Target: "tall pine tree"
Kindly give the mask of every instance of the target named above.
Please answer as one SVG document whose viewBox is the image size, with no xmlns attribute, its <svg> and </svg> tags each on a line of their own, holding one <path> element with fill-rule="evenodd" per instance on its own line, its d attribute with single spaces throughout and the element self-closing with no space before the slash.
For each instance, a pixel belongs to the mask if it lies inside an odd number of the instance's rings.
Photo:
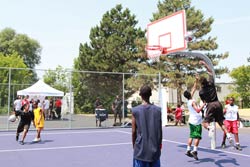
<svg viewBox="0 0 250 167">
<path fill-rule="evenodd" d="M 90 34 L 90 44 L 86 43 L 80 44 L 79 53 L 79 57 L 75 61 L 75 69 L 82 71 L 99 71 L 103 73 L 88 73 L 82 72 L 78 75 L 74 75 L 74 84 L 76 95 L 76 107 L 80 111 L 93 111 L 93 102 L 97 96 L 109 103 L 113 100 L 109 97 L 115 97 L 116 93 L 121 95 L 122 91 L 122 84 L 123 76 L 116 74 L 111 75 L 102 72 L 128 72 L 135 71 L 137 67 L 133 65 L 137 60 L 136 53 L 139 51 L 136 45 L 136 41 L 145 36 L 145 31 L 143 31 L 139 28 L 136 28 L 137 21 L 134 14 L 133 16 L 128 8 L 123 10 L 122 5 L 118 4 L 117 6 L 104 14 L 100 24 L 91 29 Z"/>
</svg>

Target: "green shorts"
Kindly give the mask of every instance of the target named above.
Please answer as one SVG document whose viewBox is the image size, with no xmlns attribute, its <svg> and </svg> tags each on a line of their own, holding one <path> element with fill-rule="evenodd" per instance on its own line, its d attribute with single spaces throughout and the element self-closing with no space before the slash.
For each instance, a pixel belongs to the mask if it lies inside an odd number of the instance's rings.
<svg viewBox="0 0 250 167">
<path fill-rule="evenodd" d="M 202 132 L 202 128 L 201 124 L 199 125 L 194 125 L 189 123 L 190 134 L 190 138 L 195 139 L 202 139 L 202 134 L 201 136 Z"/>
</svg>

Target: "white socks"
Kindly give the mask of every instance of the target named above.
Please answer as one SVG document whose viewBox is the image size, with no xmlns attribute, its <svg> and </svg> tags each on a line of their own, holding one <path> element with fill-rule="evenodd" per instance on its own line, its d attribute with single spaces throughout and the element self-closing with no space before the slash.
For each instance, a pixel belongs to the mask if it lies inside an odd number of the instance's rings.
<svg viewBox="0 0 250 167">
<path fill-rule="evenodd" d="M 197 151 L 199 149 L 197 148 L 199 147 L 195 146 L 193 147 L 193 151 Z M 189 146 L 187 146 L 187 151 L 191 151 L 191 147 Z"/>
<path fill-rule="evenodd" d="M 230 133 L 226 133 L 227 138 L 230 139 L 231 137 Z"/>
</svg>

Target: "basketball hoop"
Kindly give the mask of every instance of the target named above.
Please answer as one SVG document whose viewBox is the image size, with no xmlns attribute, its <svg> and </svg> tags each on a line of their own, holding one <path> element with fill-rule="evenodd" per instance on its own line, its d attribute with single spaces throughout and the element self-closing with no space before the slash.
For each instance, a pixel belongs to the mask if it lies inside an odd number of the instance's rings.
<svg viewBox="0 0 250 167">
<path fill-rule="evenodd" d="M 152 22 L 147 25 L 147 44 L 145 49 L 149 58 L 149 59 L 156 58 L 156 56 L 159 60 L 159 56 L 164 55 L 165 55 L 179 51 L 182 51 L 187 49 L 187 40 L 189 41 L 193 39 L 193 37 L 191 36 L 186 36 L 189 38 L 185 38 L 186 35 L 190 35 L 187 33 L 186 22 L 186 14 L 185 10 L 180 10 L 170 15 L 160 19 Z"/>
<path fill-rule="evenodd" d="M 146 49 L 148 57 L 148 58 L 154 62 L 159 62 L 160 56 L 164 54 L 167 54 L 167 48 L 164 48 L 158 45 L 154 45 L 152 46 L 147 46 Z"/>
</svg>

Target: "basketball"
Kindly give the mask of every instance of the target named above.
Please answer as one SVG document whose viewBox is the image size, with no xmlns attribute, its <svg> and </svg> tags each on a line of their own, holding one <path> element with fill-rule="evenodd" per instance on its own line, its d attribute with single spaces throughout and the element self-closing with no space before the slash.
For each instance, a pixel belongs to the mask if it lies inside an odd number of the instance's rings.
<svg viewBox="0 0 250 167">
<path fill-rule="evenodd" d="M 10 122 L 15 122 L 16 120 L 16 116 L 14 115 L 10 115 L 8 119 Z"/>
</svg>

